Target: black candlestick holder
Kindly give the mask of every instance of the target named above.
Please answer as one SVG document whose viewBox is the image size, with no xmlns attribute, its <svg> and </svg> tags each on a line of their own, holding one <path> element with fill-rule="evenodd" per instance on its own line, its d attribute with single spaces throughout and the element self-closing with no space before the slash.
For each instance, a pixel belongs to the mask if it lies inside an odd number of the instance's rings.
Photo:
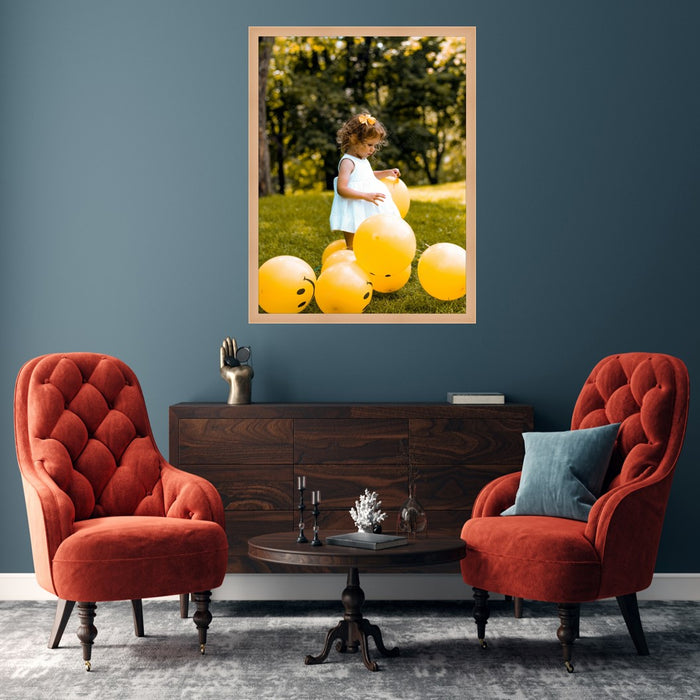
<svg viewBox="0 0 700 700">
<path fill-rule="evenodd" d="M 304 533 L 305 524 L 304 523 L 304 512 L 305 508 L 304 499 L 304 493 L 305 487 L 304 482 L 302 482 L 300 477 L 300 484 L 298 489 L 300 494 L 298 507 L 299 513 L 299 524 L 298 522 L 299 534 L 297 539 L 297 543 L 307 543 L 308 540 Z M 305 477 L 303 477 L 303 478 L 305 482 Z"/>
<path fill-rule="evenodd" d="M 318 535 L 319 530 L 318 523 L 318 518 L 320 511 L 318 505 L 318 501 L 317 499 L 313 506 L 312 512 L 314 519 L 314 524 L 313 528 L 314 534 L 313 538 L 311 542 L 311 546 L 322 546 L 322 543 Z"/>
</svg>

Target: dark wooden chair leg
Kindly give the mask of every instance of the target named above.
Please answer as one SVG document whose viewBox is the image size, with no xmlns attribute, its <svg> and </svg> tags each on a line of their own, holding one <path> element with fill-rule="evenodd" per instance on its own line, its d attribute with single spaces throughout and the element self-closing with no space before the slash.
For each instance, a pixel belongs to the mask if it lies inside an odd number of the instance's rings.
<svg viewBox="0 0 700 700">
<path fill-rule="evenodd" d="M 135 635 L 138 637 L 144 637 L 144 625 L 143 614 L 142 599 L 131 599 Z"/>
<path fill-rule="evenodd" d="M 580 603 L 576 608 L 574 612 L 574 618 L 572 621 L 572 626 L 574 631 L 575 639 L 580 638 Z"/>
<path fill-rule="evenodd" d="M 482 648 L 486 648 L 487 644 L 485 640 L 485 630 L 490 611 L 488 602 L 489 596 L 488 592 L 482 589 L 477 588 L 473 588 L 474 605 L 473 614 L 477 627 L 478 640 Z"/>
<path fill-rule="evenodd" d="M 211 612 L 209 610 L 209 605 L 211 598 L 211 591 L 193 592 L 193 600 L 196 605 L 196 610 L 193 616 L 199 635 L 200 652 L 204 655 L 207 639 L 207 631 L 212 618 Z"/>
<path fill-rule="evenodd" d="M 649 651 L 645 637 L 640 617 L 636 593 L 617 597 L 617 601 L 632 640 L 639 655 L 649 655 Z"/>
<path fill-rule="evenodd" d="M 523 599 L 518 597 L 513 597 L 514 609 L 514 617 L 518 619 L 522 618 L 523 603 Z"/>
<path fill-rule="evenodd" d="M 84 663 L 87 671 L 91 671 L 91 651 L 94 640 L 97 635 L 97 630 L 94 624 L 96 605 L 94 602 L 78 602 L 78 611 L 80 623 L 77 634 L 81 644 Z"/>
<path fill-rule="evenodd" d="M 50 636 L 48 647 L 52 649 L 58 648 L 60 642 L 68 621 L 75 605 L 75 601 L 68 601 L 60 599 L 57 602 L 57 606 L 54 623 Z"/>
<path fill-rule="evenodd" d="M 187 618 L 189 613 L 189 600 L 190 596 L 189 592 L 184 594 L 180 594 L 179 599 L 180 597 L 180 618 Z"/>
<path fill-rule="evenodd" d="M 572 673 L 574 669 L 571 663 L 572 653 L 572 647 L 577 635 L 578 619 L 580 615 L 580 604 L 560 603 L 558 609 L 560 621 L 560 625 L 557 631 L 557 636 L 562 646 L 564 662 L 567 672 Z"/>
</svg>

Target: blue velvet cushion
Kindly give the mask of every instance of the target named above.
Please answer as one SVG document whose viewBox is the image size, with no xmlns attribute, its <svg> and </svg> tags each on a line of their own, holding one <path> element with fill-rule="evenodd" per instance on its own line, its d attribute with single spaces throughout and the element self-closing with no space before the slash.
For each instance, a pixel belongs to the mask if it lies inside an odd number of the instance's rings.
<svg viewBox="0 0 700 700">
<path fill-rule="evenodd" d="M 514 505 L 503 511 L 501 515 L 545 515 L 587 521 L 591 507 L 600 494 L 620 424 L 616 423 L 594 428 L 555 432 L 533 432 L 523 433 L 525 452 L 521 478 Z"/>
</svg>

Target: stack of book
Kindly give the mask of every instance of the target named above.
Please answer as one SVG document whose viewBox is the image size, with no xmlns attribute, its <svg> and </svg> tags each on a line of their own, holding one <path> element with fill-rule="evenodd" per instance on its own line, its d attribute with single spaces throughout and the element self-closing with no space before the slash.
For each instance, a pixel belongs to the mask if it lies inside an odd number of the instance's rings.
<svg viewBox="0 0 700 700">
<path fill-rule="evenodd" d="M 447 392 L 447 398 L 448 402 L 454 404 L 471 404 L 475 405 L 484 404 L 505 404 L 505 395 L 497 392 Z"/>
<path fill-rule="evenodd" d="M 409 544 L 407 537 L 357 531 L 339 535 L 329 536 L 325 539 L 328 544 L 341 546 L 354 547 L 377 550 Z"/>
</svg>

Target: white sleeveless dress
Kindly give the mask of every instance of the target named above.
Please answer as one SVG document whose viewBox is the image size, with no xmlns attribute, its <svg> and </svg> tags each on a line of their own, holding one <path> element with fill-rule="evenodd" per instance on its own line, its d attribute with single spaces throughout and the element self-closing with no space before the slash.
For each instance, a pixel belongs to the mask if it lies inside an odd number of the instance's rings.
<svg viewBox="0 0 700 700">
<path fill-rule="evenodd" d="M 400 215 L 388 189 L 385 184 L 375 176 L 368 160 L 345 154 L 339 162 L 339 167 L 343 159 L 350 159 L 355 167 L 349 178 L 348 187 L 363 192 L 383 192 L 386 196 L 384 200 L 377 204 L 364 200 L 345 198 L 337 193 L 337 176 L 334 180 L 334 195 L 330 216 L 330 227 L 332 231 L 341 231 L 354 233 L 361 222 L 370 216 L 381 213 Z"/>
</svg>

